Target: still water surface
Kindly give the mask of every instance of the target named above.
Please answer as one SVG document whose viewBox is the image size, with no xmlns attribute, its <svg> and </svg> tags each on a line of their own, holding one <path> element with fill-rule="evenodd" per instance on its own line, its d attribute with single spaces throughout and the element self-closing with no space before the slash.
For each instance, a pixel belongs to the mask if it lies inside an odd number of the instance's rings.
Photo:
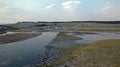
<svg viewBox="0 0 120 67">
<path fill-rule="evenodd" d="M 26 40 L 17 42 L 11 43 L 0 45 L 0 67 L 18 67 L 22 65 L 26 65 L 32 63 L 33 59 L 39 54 L 44 52 L 45 50 L 45 46 L 48 45 L 49 42 L 53 40 L 57 33 L 58 32 L 43 32 L 40 36 L 36 37 Z"/>
</svg>

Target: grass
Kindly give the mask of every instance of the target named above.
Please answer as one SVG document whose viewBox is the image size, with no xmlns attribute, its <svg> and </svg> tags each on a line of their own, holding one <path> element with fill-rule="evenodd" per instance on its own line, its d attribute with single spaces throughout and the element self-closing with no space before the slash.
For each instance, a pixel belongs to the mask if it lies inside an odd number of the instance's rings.
<svg viewBox="0 0 120 67">
<path fill-rule="evenodd" d="M 21 33 L 18 33 L 14 34 L 9 34 L 1 36 L 0 37 L 0 42 L 6 43 L 13 42 L 25 39 L 30 38 L 34 36 L 37 36 L 39 34 L 33 34 Z"/>
<path fill-rule="evenodd" d="M 110 40 L 106 40 L 96 41 L 96 42 L 85 45 L 82 46 L 75 50 L 72 54 L 72 56 L 77 58 L 81 60 L 77 60 L 79 61 L 78 62 L 77 65 L 80 65 L 81 64 L 86 67 L 86 66 L 93 67 L 108 67 L 106 66 L 111 67 L 119 67 L 120 65 L 120 58 L 119 60 L 120 56 L 120 49 L 119 51 L 120 47 L 120 39 L 108 39 Z M 82 60 L 80 59 L 82 59 L 84 60 Z"/>
<path fill-rule="evenodd" d="M 76 66 L 74 67 L 119 67 L 120 65 L 120 39 L 110 39 L 108 40 L 102 40 L 91 43 L 85 45 L 77 46 L 73 46 L 65 48 L 56 48 L 61 52 L 60 54 L 56 59 L 55 57 L 54 62 L 50 63 L 52 64 L 47 67 L 56 67 L 60 65 L 67 66 L 65 67 L 70 67 L 74 65 Z M 69 61 L 69 65 L 68 63 Z"/>
<path fill-rule="evenodd" d="M 106 31 L 109 32 L 119 32 L 120 30 L 120 28 L 66 28 L 66 29 L 74 31 L 99 31 L 103 32 L 101 31 L 106 32 Z"/>
<path fill-rule="evenodd" d="M 59 32 L 59 34 L 57 34 L 56 39 L 63 40 L 77 40 L 82 39 L 82 38 L 74 36 L 75 35 L 67 35 L 67 33 L 65 32 Z"/>
</svg>

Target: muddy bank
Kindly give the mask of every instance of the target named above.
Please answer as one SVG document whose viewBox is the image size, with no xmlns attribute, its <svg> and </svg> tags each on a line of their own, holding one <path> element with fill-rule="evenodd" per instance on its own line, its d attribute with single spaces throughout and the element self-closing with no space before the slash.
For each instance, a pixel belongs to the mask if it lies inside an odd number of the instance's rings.
<svg viewBox="0 0 120 67">
<path fill-rule="evenodd" d="M 50 63 L 51 61 L 52 63 L 51 59 L 52 59 L 59 55 L 59 53 L 60 52 L 56 51 L 56 47 L 48 45 L 47 47 L 46 45 L 46 49 L 45 53 L 41 54 L 38 55 L 34 60 L 32 65 L 29 66 L 42 67 L 49 65 Z"/>
<path fill-rule="evenodd" d="M 68 48 L 70 46 L 76 43 L 75 42 L 76 40 L 80 40 L 83 38 L 77 37 L 67 32 L 59 32 L 53 40 L 46 46 L 46 50 L 45 53 L 38 55 L 38 56 L 34 61 L 32 66 L 41 67 L 48 66 L 52 64 L 52 63 L 56 63 L 56 64 L 62 61 L 64 57 L 65 58 L 67 57 L 64 55 L 68 55 L 69 52 L 65 54 L 64 50 L 65 52 Z M 57 58 L 57 63 L 56 61 Z M 58 57 L 59 55 L 59 59 Z M 63 47 L 65 48 L 62 48 Z"/>
<path fill-rule="evenodd" d="M 67 34 L 66 32 L 59 32 L 59 35 L 58 33 L 55 39 L 62 40 L 78 40 L 83 38 L 80 38 L 71 34 Z"/>
<path fill-rule="evenodd" d="M 16 33 L 14 34 L 8 34 L 0 36 L 0 44 L 11 43 L 11 42 L 15 42 L 27 39 L 34 37 L 35 37 L 41 34 L 42 33 L 29 33 L 31 34 L 27 33 Z"/>
<path fill-rule="evenodd" d="M 41 55 L 44 56 L 44 59 L 39 58 L 39 62 L 38 60 L 39 63 L 35 65 L 37 66 L 34 67 L 108 67 L 112 66 L 115 67 L 119 67 L 120 64 L 119 63 L 120 60 L 119 59 L 120 50 L 119 52 L 118 50 L 120 47 L 118 47 L 120 42 L 120 39 L 110 39 L 108 40 L 102 40 L 91 43 L 84 45 L 80 46 L 76 46 L 62 47 L 58 47 L 48 46 L 50 50 L 48 50 L 48 53 L 43 54 L 45 55 Z M 57 51 L 57 53 L 50 54 L 51 50 L 51 48 L 54 48 L 54 51 Z"/>
<path fill-rule="evenodd" d="M 70 59 L 66 59 L 71 53 L 73 51 L 77 48 L 76 46 L 72 46 L 71 48 L 71 46 L 67 47 L 63 47 L 65 48 L 61 47 L 50 46 L 46 46 L 46 48 L 47 48 L 45 53 L 38 55 L 38 57 L 34 60 L 33 64 L 29 65 L 29 67 L 31 66 L 32 67 L 32 66 L 35 67 L 33 66 L 38 67 L 56 67 L 62 63 L 66 63 L 64 62 Z"/>
<path fill-rule="evenodd" d="M 69 46 L 75 44 L 77 44 L 76 41 L 84 39 L 82 37 L 78 37 L 68 32 L 59 32 L 56 36 L 49 44 L 49 45 L 54 46 L 58 46 L 56 47 L 60 46 L 58 47 L 64 47 Z"/>
</svg>

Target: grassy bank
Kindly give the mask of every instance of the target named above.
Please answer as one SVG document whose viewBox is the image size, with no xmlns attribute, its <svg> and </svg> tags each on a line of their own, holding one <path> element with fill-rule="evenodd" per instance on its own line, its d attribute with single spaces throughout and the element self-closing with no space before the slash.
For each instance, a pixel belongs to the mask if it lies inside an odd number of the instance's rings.
<svg viewBox="0 0 120 67">
<path fill-rule="evenodd" d="M 4 43 L 2 44 L 7 43 L 14 42 L 26 39 L 37 36 L 38 35 L 40 35 L 35 33 L 30 34 L 24 33 L 16 33 L 14 34 L 9 34 L 1 36 L 0 37 L 0 42 Z"/>
<path fill-rule="evenodd" d="M 56 49 L 60 51 L 60 55 L 52 60 L 53 62 L 48 65 L 48 67 L 73 67 L 71 66 L 78 67 L 119 67 L 120 65 L 120 58 L 119 60 L 120 56 L 120 39 L 111 39 L 107 40 L 102 40 L 91 43 L 85 45 L 79 46 L 75 46 L 77 47 L 73 46 L 64 48 L 58 48 Z"/>
</svg>

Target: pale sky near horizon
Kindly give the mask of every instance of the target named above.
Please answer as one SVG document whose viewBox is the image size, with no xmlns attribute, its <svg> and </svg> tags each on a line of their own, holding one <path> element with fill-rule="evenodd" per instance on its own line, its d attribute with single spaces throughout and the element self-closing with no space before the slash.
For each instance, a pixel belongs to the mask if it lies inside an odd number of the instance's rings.
<svg viewBox="0 0 120 67">
<path fill-rule="evenodd" d="M 103 20 L 101 21 L 108 20 L 120 20 L 120 0 L 0 0 L 0 24 L 7 23 L 14 23 L 20 21 L 80 21 L 87 20 L 85 21 L 94 20 Z"/>
</svg>

